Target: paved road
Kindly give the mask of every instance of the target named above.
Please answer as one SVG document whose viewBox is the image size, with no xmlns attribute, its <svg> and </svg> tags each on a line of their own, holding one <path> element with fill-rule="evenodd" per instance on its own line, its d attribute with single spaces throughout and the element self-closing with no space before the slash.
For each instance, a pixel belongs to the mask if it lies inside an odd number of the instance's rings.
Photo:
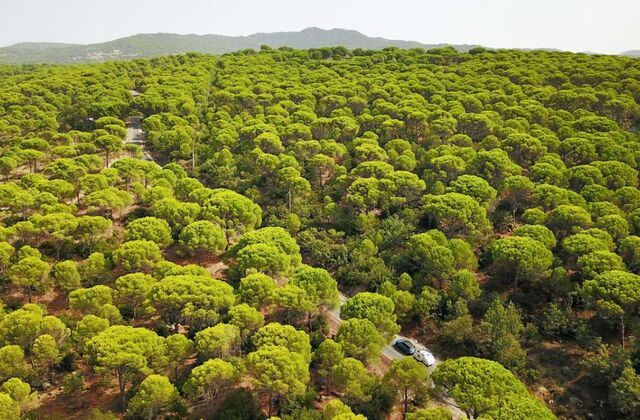
<svg viewBox="0 0 640 420">
<path fill-rule="evenodd" d="M 139 145 L 142 149 L 142 160 L 153 161 L 151 154 L 147 150 L 143 131 L 142 130 L 142 117 L 135 117 L 133 116 L 126 119 L 126 129 L 127 135 L 123 142 L 125 144 L 134 144 Z M 111 159 L 108 166 L 112 167 L 114 163 L 123 158 L 128 157 L 125 155 L 121 155 L 112 159 Z"/>
<path fill-rule="evenodd" d="M 411 341 L 416 347 L 416 349 L 426 349 L 426 347 L 420 343 L 418 341 L 408 337 L 404 337 L 399 335 L 395 335 L 392 340 L 390 344 L 386 345 L 383 350 L 383 356 L 390 360 L 399 359 L 405 357 L 405 356 L 398 352 L 391 344 L 400 338 L 405 338 Z M 341 294 L 339 296 L 339 306 L 328 311 L 328 313 L 335 321 L 338 325 L 342 321 L 340 315 L 340 310 L 342 306 L 348 299 L 345 295 Z M 431 373 L 439 361 L 436 357 L 436 363 L 432 366 L 428 368 Z"/>
<path fill-rule="evenodd" d="M 405 338 L 409 340 L 413 343 L 417 350 L 426 349 L 424 345 L 412 338 L 395 335 L 390 344 L 387 344 L 383 349 L 382 353 L 385 358 L 389 360 L 393 360 L 400 359 L 406 356 L 398 352 L 391 344 L 400 338 Z M 348 298 L 340 292 L 339 299 L 339 303 L 338 307 L 332 309 L 327 312 L 334 322 L 338 324 L 342 322 L 340 315 L 340 310 L 342 306 L 348 299 Z M 454 420 L 466 418 L 466 414 L 455 405 L 455 401 L 451 398 L 444 398 L 443 403 L 451 410 Z M 433 372 L 439 362 L 438 358 L 434 354 L 435 362 L 432 366 L 428 367 L 429 373 Z"/>
<path fill-rule="evenodd" d="M 123 143 L 128 144 L 134 144 L 138 145 L 142 148 L 143 156 L 143 160 L 153 160 L 146 147 L 145 141 L 144 134 L 142 130 L 142 117 L 129 117 L 127 121 L 127 136 Z"/>
</svg>

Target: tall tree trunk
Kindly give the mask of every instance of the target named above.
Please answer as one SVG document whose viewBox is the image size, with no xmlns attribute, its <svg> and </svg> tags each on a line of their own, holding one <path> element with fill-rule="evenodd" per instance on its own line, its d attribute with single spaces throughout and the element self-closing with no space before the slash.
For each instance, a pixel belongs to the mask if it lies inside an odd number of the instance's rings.
<svg viewBox="0 0 640 420">
<path fill-rule="evenodd" d="M 192 149 L 192 172 L 194 172 L 195 174 L 196 160 L 196 146 L 197 144 L 194 139 L 194 143 Z"/>
<path fill-rule="evenodd" d="M 277 409 L 276 414 L 279 416 L 281 413 L 281 402 L 280 404 L 281 399 L 281 395 L 278 394 L 276 397 L 275 402 L 277 406 Z"/>
<path fill-rule="evenodd" d="M 126 406 L 126 381 L 125 381 L 123 373 L 119 372 L 117 368 L 116 369 L 116 375 L 118 380 L 120 405 L 123 410 Z"/>
<path fill-rule="evenodd" d="M 403 420 L 406 419 L 406 415 L 408 407 L 408 392 L 406 388 L 403 391 L 403 411 L 402 416 Z"/>
</svg>

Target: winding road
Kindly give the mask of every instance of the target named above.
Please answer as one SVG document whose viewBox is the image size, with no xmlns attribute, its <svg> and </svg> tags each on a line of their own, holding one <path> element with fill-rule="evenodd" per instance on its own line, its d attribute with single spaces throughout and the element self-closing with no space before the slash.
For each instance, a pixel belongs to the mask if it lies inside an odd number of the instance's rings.
<svg viewBox="0 0 640 420">
<path fill-rule="evenodd" d="M 398 352 L 391 344 L 400 338 L 407 339 L 413 343 L 417 350 L 428 348 L 413 338 L 395 335 L 390 343 L 383 348 L 382 355 L 384 358 L 390 361 L 408 357 Z M 441 400 L 440 401 L 450 409 L 454 420 L 462 419 L 466 419 L 466 413 L 457 406 L 452 398 L 448 397 Z M 333 322 L 338 325 L 342 322 L 340 315 L 341 306 L 348 300 L 348 297 L 340 293 L 339 298 L 339 304 L 337 307 L 330 309 L 326 312 Z M 438 358 L 434 354 L 435 362 L 432 366 L 426 367 L 431 375 L 439 362 Z"/>
</svg>

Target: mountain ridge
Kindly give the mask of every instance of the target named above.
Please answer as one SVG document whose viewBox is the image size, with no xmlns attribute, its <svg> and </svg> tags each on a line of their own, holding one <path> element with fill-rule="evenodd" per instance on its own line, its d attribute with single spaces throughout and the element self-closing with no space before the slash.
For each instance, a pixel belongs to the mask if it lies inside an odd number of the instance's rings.
<svg viewBox="0 0 640 420">
<path fill-rule="evenodd" d="M 354 30 L 336 28 L 328 30 L 312 27 L 300 31 L 286 32 L 255 33 L 247 36 L 229 36 L 213 34 L 198 35 L 194 34 L 152 33 L 138 34 L 100 43 L 86 44 L 70 44 L 51 42 L 26 42 L 0 48 L 0 63 L 81 63 L 123 59 L 145 58 L 163 55 L 190 52 L 198 52 L 212 54 L 222 54 L 249 48 L 258 49 L 262 45 L 268 45 L 274 48 L 285 46 L 302 49 L 339 46 L 348 48 L 381 49 L 386 47 L 413 48 L 430 48 L 451 46 L 460 51 L 467 51 L 478 45 L 434 44 L 424 44 L 416 41 L 387 39 L 380 37 L 370 37 Z"/>
<path fill-rule="evenodd" d="M 386 47 L 397 47 L 402 49 L 452 47 L 461 52 L 465 52 L 480 45 L 440 43 L 436 44 L 426 44 L 415 41 L 391 39 L 380 37 L 370 37 L 356 30 L 336 28 L 326 30 L 316 27 L 311 27 L 298 31 L 260 32 L 245 36 L 232 36 L 213 34 L 179 34 L 162 32 L 154 33 L 142 33 L 100 43 L 82 44 L 51 42 L 24 42 L 0 48 L 0 63 L 24 64 L 29 63 L 51 63 L 55 64 L 74 63 L 87 63 L 140 58 L 149 58 L 157 56 L 194 52 L 209 54 L 223 54 L 245 49 L 259 49 L 263 44 L 275 48 L 285 46 L 300 49 L 341 46 L 351 49 L 382 49 Z M 640 50 L 631 50 L 618 54 L 623 56 L 640 57 Z M 553 48 L 519 48 L 525 51 L 537 50 L 548 51 L 561 51 Z"/>
</svg>

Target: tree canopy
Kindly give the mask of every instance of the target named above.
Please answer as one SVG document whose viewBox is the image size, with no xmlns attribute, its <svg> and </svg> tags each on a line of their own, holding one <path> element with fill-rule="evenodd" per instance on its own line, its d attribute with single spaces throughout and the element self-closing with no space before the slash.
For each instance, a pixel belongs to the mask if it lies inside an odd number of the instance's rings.
<svg viewBox="0 0 640 420">
<path fill-rule="evenodd" d="M 99 406 L 132 418 L 197 416 L 203 401 L 207 411 L 224 418 L 343 419 L 385 418 L 401 412 L 409 419 L 452 418 L 451 410 L 431 407 L 427 398 L 452 400 L 472 418 L 554 418 L 550 411 L 524 388 L 534 389 L 559 417 L 637 417 L 639 352 L 640 198 L 637 173 L 640 165 L 640 73 L 637 57 L 464 47 L 353 49 L 338 46 L 300 50 L 265 46 L 215 56 L 195 53 L 128 59 L 72 65 L 0 64 L 0 418 L 41 417 L 62 408 L 73 418 L 112 417 L 112 413 L 90 412 Z M 386 364 L 398 333 L 439 355 L 434 371 L 407 357 Z M 545 394 L 562 388 L 562 397 Z"/>
</svg>

